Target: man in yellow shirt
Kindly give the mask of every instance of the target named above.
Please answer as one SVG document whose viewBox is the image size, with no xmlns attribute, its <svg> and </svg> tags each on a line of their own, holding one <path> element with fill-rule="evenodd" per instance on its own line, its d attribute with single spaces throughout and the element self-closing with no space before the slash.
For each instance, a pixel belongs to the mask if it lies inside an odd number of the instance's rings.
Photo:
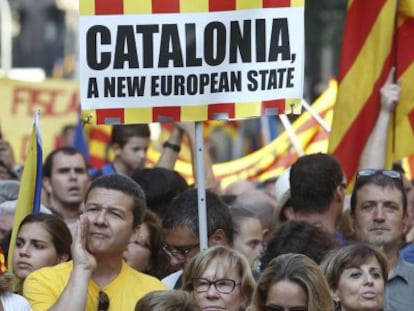
<svg viewBox="0 0 414 311">
<path fill-rule="evenodd" d="M 23 294 L 29 301 L 34 311 L 41 310 L 83 310 L 90 311 L 133 310 L 137 301 L 148 292 L 166 288 L 159 280 L 134 270 L 123 261 L 123 253 L 129 241 L 131 235 L 142 221 L 145 210 L 145 196 L 141 188 L 130 178 L 122 175 L 117 174 L 103 176 L 95 180 L 90 186 L 86 194 L 84 209 L 79 221 L 78 228 L 72 248 L 73 261 L 35 271 L 27 277 L 24 283 Z"/>
</svg>

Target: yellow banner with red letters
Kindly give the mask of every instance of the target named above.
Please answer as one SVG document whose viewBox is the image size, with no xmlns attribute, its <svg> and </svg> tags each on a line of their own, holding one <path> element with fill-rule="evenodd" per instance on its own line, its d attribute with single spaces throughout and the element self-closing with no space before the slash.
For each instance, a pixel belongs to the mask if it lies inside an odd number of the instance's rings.
<svg viewBox="0 0 414 311">
<path fill-rule="evenodd" d="M 25 159 L 27 147 L 30 140 L 33 120 L 33 116 L 36 110 L 40 109 L 40 123 L 44 155 L 51 151 L 58 143 L 60 136 L 60 132 L 64 126 L 69 124 L 73 125 L 76 124 L 79 101 L 79 96 L 78 83 L 74 81 L 49 80 L 39 83 L 19 81 L 0 78 L 0 92 L 1 96 L 0 117 L 1 131 L 4 139 L 10 142 L 15 153 L 16 162 L 23 163 Z"/>
</svg>

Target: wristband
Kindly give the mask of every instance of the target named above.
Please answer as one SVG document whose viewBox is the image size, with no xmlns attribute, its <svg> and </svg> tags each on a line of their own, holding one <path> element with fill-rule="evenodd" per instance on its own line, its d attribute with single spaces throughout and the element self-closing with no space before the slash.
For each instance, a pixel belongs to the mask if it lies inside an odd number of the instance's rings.
<svg viewBox="0 0 414 311">
<path fill-rule="evenodd" d="M 167 141 L 166 140 L 163 144 L 163 148 L 167 148 L 171 149 L 177 153 L 179 153 L 181 149 L 182 148 L 178 145 L 171 143 Z"/>
</svg>

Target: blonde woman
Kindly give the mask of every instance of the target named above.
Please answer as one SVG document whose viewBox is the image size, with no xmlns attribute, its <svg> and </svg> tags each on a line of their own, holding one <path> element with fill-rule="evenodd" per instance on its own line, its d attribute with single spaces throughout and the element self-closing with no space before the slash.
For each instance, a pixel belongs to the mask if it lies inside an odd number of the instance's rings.
<svg viewBox="0 0 414 311">
<path fill-rule="evenodd" d="M 333 311 L 333 304 L 328 285 L 322 271 L 314 261 L 306 256 L 301 254 L 293 254 L 289 253 L 274 258 L 262 272 L 257 284 L 253 297 L 253 302 L 250 311 L 275 311 L 284 310 L 307 311 Z"/>
<path fill-rule="evenodd" d="M 236 251 L 223 246 L 215 246 L 195 256 L 184 269 L 182 289 L 189 292 L 197 307 L 197 310 L 214 310 L 239 311 L 245 310 L 251 301 L 251 293 L 253 292 L 255 285 L 250 266 L 245 257 Z"/>
</svg>

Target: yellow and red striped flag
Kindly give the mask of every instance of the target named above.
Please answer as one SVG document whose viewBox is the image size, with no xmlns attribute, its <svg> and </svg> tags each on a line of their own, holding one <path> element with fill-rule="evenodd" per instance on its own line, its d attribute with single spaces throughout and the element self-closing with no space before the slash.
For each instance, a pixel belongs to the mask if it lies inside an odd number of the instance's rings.
<svg viewBox="0 0 414 311">
<path fill-rule="evenodd" d="M 18 227 L 19 227 L 22 220 L 28 215 L 34 213 L 39 212 L 41 199 L 42 175 L 42 147 L 39 123 L 39 110 L 35 114 L 33 127 L 23 171 L 18 195 L 13 225 L 9 251 L 8 256 L 8 262 L 9 270 L 12 271 L 12 257 L 14 245 L 16 240 Z"/>
<path fill-rule="evenodd" d="M 400 102 L 396 109 L 395 123 L 390 126 L 388 143 L 387 166 L 393 161 L 414 153 L 414 89 L 411 84 L 414 79 L 414 50 L 411 46 L 414 36 L 414 0 L 349 0 L 346 23 L 344 33 L 338 80 L 339 84 L 338 94 L 333 119 L 333 124 L 329 142 L 329 151 L 337 157 L 342 164 L 349 181 L 356 171 L 362 150 L 376 121 L 380 107 L 379 90 L 385 82 L 391 67 L 396 66 L 396 77 L 401 83 L 402 90 Z"/>
</svg>

